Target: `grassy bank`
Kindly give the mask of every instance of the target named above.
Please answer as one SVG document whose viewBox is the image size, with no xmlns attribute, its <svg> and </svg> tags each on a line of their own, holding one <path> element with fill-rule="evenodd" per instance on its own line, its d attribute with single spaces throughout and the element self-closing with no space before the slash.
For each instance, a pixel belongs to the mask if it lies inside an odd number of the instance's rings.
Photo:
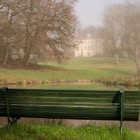
<svg viewBox="0 0 140 140">
<path fill-rule="evenodd" d="M 120 136 L 119 129 L 118 127 L 100 126 L 101 127 L 90 126 L 76 127 L 76 128 L 58 125 L 18 125 L 10 128 L 10 130 L 7 134 L 7 130 L 4 128 L 0 128 L 0 140 L 120 140 Z M 128 130 L 129 129 L 124 129 L 123 131 L 122 140 L 139 140 L 140 138 L 140 132 L 136 131 Z"/>
<path fill-rule="evenodd" d="M 104 82 L 104 81 L 108 81 L 108 79 L 113 79 L 113 83 L 115 80 L 122 79 L 128 79 L 126 78 L 132 79 L 136 79 L 135 74 L 136 74 L 136 70 L 135 65 L 132 61 L 128 61 L 124 63 L 123 61 L 121 62 L 117 65 L 115 64 L 115 60 L 111 58 L 96 57 L 92 57 L 90 58 L 77 58 L 70 60 L 67 64 L 63 64 L 59 65 L 55 63 L 41 63 L 39 64 L 43 66 L 43 68 L 31 70 L 15 69 L 15 70 L 0 68 L 0 84 L 26 84 L 43 83 L 60 82 L 64 83 L 73 82 L 91 82 L 96 80 Z M 134 84 L 138 84 L 140 83 L 136 83 Z"/>
</svg>

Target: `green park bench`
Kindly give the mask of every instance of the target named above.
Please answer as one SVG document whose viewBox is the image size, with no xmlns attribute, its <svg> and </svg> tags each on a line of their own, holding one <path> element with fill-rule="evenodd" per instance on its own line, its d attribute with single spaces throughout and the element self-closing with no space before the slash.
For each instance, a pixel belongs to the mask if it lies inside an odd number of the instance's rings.
<svg viewBox="0 0 140 140">
<path fill-rule="evenodd" d="M 58 119 L 62 119 L 97 120 L 116 120 L 120 121 L 120 129 L 122 133 L 122 125 L 123 121 L 139 121 L 140 115 L 140 91 L 108 90 L 66 90 L 32 89 L 20 89 L 4 88 L 0 88 L 0 117 L 8 117 L 8 125 L 16 123 L 18 119 L 22 117 L 35 118 L 45 118 Z"/>
</svg>

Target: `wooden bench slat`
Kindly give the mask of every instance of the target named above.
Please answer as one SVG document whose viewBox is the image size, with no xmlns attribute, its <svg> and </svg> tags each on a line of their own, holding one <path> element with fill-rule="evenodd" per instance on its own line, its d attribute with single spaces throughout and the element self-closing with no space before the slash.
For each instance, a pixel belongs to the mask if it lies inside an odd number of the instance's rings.
<svg viewBox="0 0 140 140">
<path fill-rule="evenodd" d="M 66 96 L 69 97 L 67 96 L 72 97 L 70 96 L 79 97 L 94 97 L 95 95 L 103 97 L 102 96 L 103 94 L 107 96 L 111 96 L 112 94 L 112 97 L 115 92 L 116 94 L 116 91 L 92 91 L 88 90 L 84 91 L 78 90 L 70 90 L 72 91 L 66 90 L 46 90 L 48 91 L 44 90 L 29 90 L 21 89 L 23 90 L 14 89 L 16 90 L 11 89 L 9 92 L 9 93 L 14 94 L 23 95 L 25 96 L 30 94 L 30 95 L 34 94 L 36 96 L 44 96 L 44 94 L 47 96 L 54 96 L 56 95 L 57 97 L 61 96 L 61 97 L 65 96 L 64 97 Z"/>
</svg>

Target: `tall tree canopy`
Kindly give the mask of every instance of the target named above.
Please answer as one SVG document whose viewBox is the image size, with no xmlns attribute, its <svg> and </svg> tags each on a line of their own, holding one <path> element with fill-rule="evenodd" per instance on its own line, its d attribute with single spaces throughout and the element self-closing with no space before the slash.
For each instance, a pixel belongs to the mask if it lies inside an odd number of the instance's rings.
<svg viewBox="0 0 140 140">
<path fill-rule="evenodd" d="M 135 61 L 137 69 L 137 75 L 140 75 L 140 2 L 136 1 L 130 1 L 132 2 L 127 2 L 125 3 L 108 6 L 105 10 L 104 19 L 104 24 L 102 32 L 103 41 L 105 49 L 105 54 L 109 56 L 115 56 L 117 61 L 115 62 L 118 62 L 119 57 L 126 57 L 131 59 Z"/>
<path fill-rule="evenodd" d="M 75 36 L 76 25 L 77 21 L 74 11 L 74 5 L 76 1 L 74 0 L 1 0 L 0 3 L 0 61 L 1 64 L 6 65 L 10 61 L 11 63 L 14 58 L 14 61 L 20 60 L 21 64 L 27 67 L 30 62 L 37 62 L 41 60 L 47 60 L 54 59 L 59 62 L 67 58 L 67 48 L 74 46 L 73 40 Z"/>
</svg>

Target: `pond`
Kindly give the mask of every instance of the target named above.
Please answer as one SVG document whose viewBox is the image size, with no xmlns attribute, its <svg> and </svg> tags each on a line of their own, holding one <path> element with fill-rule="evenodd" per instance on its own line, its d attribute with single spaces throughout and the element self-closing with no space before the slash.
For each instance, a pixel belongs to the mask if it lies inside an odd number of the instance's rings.
<svg viewBox="0 0 140 140">
<path fill-rule="evenodd" d="M 138 87 L 128 87 L 117 85 L 119 86 L 108 86 L 104 84 L 95 82 L 90 83 L 80 82 L 76 82 L 74 83 L 56 83 L 40 84 L 30 84 L 14 85 L 8 85 L 9 88 L 26 88 L 41 89 L 81 89 L 85 90 L 83 89 L 88 90 L 117 90 L 121 89 L 128 90 L 140 90 L 140 88 Z"/>
</svg>

